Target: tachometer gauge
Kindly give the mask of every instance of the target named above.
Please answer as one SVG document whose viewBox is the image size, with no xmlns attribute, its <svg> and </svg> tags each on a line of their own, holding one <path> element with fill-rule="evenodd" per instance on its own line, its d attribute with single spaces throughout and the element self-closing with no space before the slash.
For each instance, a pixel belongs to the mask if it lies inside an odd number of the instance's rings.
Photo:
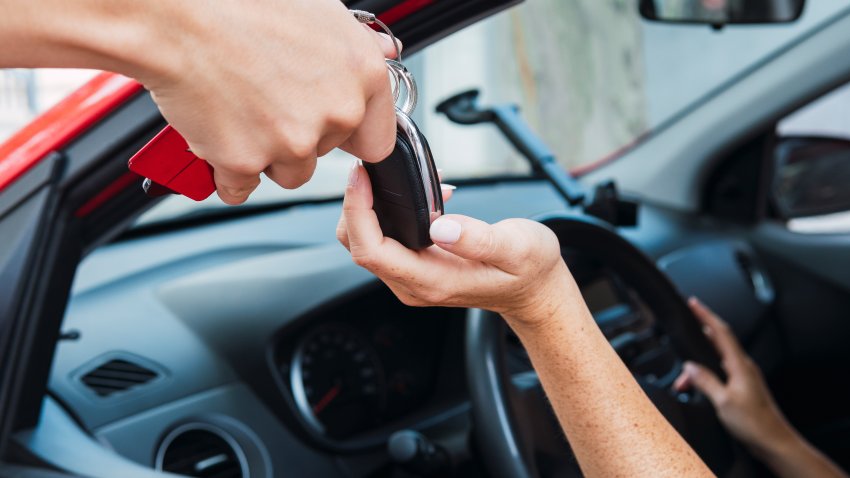
<svg viewBox="0 0 850 478">
<path fill-rule="evenodd" d="M 324 435 L 334 439 L 343 439 L 379 421 L 385 405 L 386 389 L 384 374 L 378 355 L 367 339 L 355 329 L 342 325 L 328 325 L 320 328 L 305 337 L 295 349 L 290 375 L 292 393 L 299 411 L 309 425 Z"/>
</svg>

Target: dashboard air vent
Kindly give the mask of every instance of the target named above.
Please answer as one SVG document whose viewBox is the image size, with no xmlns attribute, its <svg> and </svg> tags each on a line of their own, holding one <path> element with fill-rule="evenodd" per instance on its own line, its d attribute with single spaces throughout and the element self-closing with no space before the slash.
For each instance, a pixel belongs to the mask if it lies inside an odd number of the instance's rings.
<svg viewBox="0 0 850 478">
<path fill-rule="evenodd" d="M 244 454 L 232 437 L 214 427 L 198 424 L 184 426 L 174 430 L 166 437 L 157 453 L 156 462 L 157 470 L 193 477 L 248 478 Z"/>
<path fill-rule="evenodd" d="M 80 380 L 98 395 L 102 397 L 108 397 L 117 393 L 126 391 L 145 384 L 157 378 L 159 373 L 132 362 L 121 359 L 113 359 L 106 362 L 81 376 Z"/>
</svg>

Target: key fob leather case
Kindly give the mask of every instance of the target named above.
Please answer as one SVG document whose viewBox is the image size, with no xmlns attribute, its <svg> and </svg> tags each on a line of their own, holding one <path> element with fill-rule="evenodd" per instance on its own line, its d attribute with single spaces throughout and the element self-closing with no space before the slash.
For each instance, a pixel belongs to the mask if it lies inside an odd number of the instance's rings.
<svg viewBox="0 0 850 478">
<path fill-rule="evenodd" d="M 373 206 L 383 233 L 387 237 L 391 237 L 410 249 L 422 249 L 432 245 L 429 232 L 431 222 L 444 213 L 440 183 L 430 149 L 426 140 L 412 121 L 403 113 L 397 111 L 397 121 L 398 129 L 395 149 L 387 158 L 378 163 L 363 163 L 371 181 L 374 201 Z"/>
</svg>

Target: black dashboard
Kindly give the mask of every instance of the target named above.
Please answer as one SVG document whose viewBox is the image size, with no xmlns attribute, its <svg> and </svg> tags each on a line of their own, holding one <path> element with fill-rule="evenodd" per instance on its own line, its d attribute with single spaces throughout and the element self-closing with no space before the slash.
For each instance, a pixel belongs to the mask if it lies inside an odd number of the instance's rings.
<svg viewBox="0 0 850 478">
<path fill-rule="evenodd" d="M 18 435 L 18 441 L 33 453 L 83 475 L 101 476 L 105 468 L 121 472 L 109 476 L 148 477 L 153 469 L 181 472 L 187 442 L 201 443 L 221 453 L 205 466 L 226 467 L 236 476 L 383 476 L 389 464 L 384 448 L 390 433 L 409 428 L 466 440 L 471 425 L 463 359 L 464 310 L 406 307 L 365 271 L 355 266 L 333 237 L 340 204 L 324 202 L 188 229 L 119 241 L 98 250 L 81 263 L 63 328 L 67 338 L 58 344 L 42 419 L 37 429 Z M 639 227 L 622 233 L 658 262 L 684 294 L 711 297 L 720 283 L 729 287 L 724 300 L 747 306 L 726 315 L 745 340 L 765 335 L 758 320 L 771 298 L 760 297 L 751 284 L 759 262 L 747 244 L 709 231 L 669 211 L 644 206 Z M 591 308 L 609 338 L 646 329 L 654 319 L 605 263 L 564 252 Z M 493 222 L 509 217 L 532 217 L 566 211 L 559 197 L 542 181 L 516 181 L 460 188 L 449 209 Z M 92 446 L 75 448 L 73 454 L 58 452 L 69 437 Z M 702 261 L 711 263 L 699 277 L 686 273 Z"/>
<path fill-rule="evenodd" d="M 286 327 L 277 333 L 280 339 L 275 347 L 274 364 L 283 399 L 294 409 L 297 419 L 313 440 L 332 449 L 362 449 L 385 444 L 390 434 L 399 429 L 417 426 L 421 421 L 466 403 L 464 371 L 455 365 L 462 362 L 463 354 L 461 339 L 464 311 L 457 309 L 422 308 L 415 309 L 404 306 L 384 287 L 376 284 L 360 295 L 305 318 L 301 326 Z"/>
</svg>

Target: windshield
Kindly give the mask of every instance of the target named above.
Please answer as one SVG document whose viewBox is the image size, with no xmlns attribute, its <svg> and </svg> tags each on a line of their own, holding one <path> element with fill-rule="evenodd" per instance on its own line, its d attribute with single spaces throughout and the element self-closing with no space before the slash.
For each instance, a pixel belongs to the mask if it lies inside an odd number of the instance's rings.
<svg viewBox="0 0 850 478">
<path fill-rule="evenodd" d="M 638 0 L 533 0 L 470 26 L 405 59 L 420 87 L 420 103 L 413 117 L 430 142 L 437 164 L 447 182 L 463 179 L 528 174 L 528 165 L 491 125 L 459 126 L 434 112 L 435 105 L 449 96 L 471 88 L 481 89 L 481 105 L 509 103 L 520 105 L 523 116 L 551 147 L 561 164 L 575 172 L 618 154 L 678 116 L 728 82 L 846 8 L 846 2 L 831 0 L 809 0 L 801 18 L 795 23 L 758 26 L 731 26 L 718 31 L 702 25 L 672 25 L 642 21 L 637 12 Z M 49 104 L 57 97 L 57 77 L 63 77 L 54 71 L 40 76 L 24 70 L 5 71 L 0 79 L 0 140 L 20 125 L 22 108 L 31 113 Z M 320 159 L 313 179 L 297 190 L 284 190 L 265 179 L 246 204 L 253 205 L 342 196 L 352 157 L 337 150 Z M 206 209 L 226 207 L 216 196 L 199 203 L 177 196 L 166 199 L 140 219 L 141 223 L 167 220 Z M 70 86 L 88 75 L 68 72 Z"/>
</svg>

